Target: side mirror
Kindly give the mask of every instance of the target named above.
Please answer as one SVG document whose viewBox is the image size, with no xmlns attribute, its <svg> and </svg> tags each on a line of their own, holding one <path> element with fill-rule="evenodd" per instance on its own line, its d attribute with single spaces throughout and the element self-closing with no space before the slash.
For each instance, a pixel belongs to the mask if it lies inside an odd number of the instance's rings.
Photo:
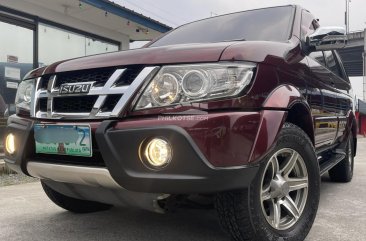
<svg viewBox="0 0 366 241">
<path fill-rule="evenodd" d="M 340 49 L 345 47 L 347 43 L 347 37 L 345 29 L 342 27 L 319 27 L 314 33 L 307 37 L 306 41 L 308 47 L 310 51 L 322 51 Z"/>
</svg>

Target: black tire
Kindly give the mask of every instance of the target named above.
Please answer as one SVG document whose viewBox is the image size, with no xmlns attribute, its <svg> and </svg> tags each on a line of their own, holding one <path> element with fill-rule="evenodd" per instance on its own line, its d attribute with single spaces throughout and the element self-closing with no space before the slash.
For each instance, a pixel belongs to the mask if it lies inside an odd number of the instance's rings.
<svg viewBox="0 0 366 241">
<path fill-rule="evenodd" d="M 74 213 L 89 213 L 107 210 L 111 208 L 113 206 L 106 204 L 90 201 L 77 199 L 66 196 L 52 189 L 46 184 L 42 181 L 41 180 L 41 184 L 46 194 L 49 198 L 52 201 L 57 205 L 62 208 Z"/>
<path fill-rule="evenodd" d="M 313 145 L 308 136 L 298 127 L 290 123 L 285 124 L 279 135 L 278 139 L 273 150 L 264 158 L 257 175 L 250 186 L 247 190 L 228 191 L 217 195 L 215 206 L 217 210 L 220 222 L 224 230 L 236 241 L 250 241 L 255 240 L 259 241 L 272 240 L 301 241 L 305 239 L 312 226 L 317 212 L 320 195 L 320 178 L 319 167 Z M 263 177 L 265 177 L 270 157 L 284 148 L 290 148 L 295 151 L 300 155 L 307 170 L 308 187 L 307 192 L 307 197 L 302 200 L 306 200 L 301 214 L 295 223 L 289 228 L 285 230 L 274 229 L 267 220 L 262 208 L 262 198 L 260 193 L 263 188 Z"/>
<path fill-rule="evenodd" d="M 346 157 L 339 163 L 330 170 L 329 171 L 329 175 L 331 180 L 335 182 L 345 182 L 343 183 L 349 182 L 352 180 L 353 176 L 354 165 L 353 142 L 352 135 L 349 139 L 346 149 Z"/>
</svg>

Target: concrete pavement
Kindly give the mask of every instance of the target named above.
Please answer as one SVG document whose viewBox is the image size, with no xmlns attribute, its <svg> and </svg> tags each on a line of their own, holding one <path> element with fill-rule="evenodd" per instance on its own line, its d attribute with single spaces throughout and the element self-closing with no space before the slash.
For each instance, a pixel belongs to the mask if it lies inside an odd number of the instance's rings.
<svg viewBox="0 0 366 241">
<path fill-rule="evenodd" d="M 220 229 L 214 211 L 191 211 L 183 210 L 173 214 L 161 215 L 138 210 L 115 208 L 109 211 L 94 214 L 76 215 L 65 211 L 53 204 L 44 194 L 39 183 L 33 183 L 0 188 L 0 240 L 9 241 L 44 241 L 62 240 L 79 241 L 83 240 L 94 241 L 104 240 L 135 241 L 185 241 L 189 240 L 196 241 L 220 241 L 230 240 Z M 331 183 L 327 177 L 323 177 L 321 188 L 321 200 L 317 218 L 306 241 L 366 241 L 366 139 L 362 138 L 359 142 L 359 151 L 356 159 L 354 180 L 347 184 Z"/>
</svg>

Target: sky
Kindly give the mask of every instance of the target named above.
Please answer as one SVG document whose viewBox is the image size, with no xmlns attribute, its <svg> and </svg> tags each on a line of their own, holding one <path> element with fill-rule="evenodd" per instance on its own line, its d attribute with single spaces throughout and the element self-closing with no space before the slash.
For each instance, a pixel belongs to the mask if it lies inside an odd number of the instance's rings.
<svg viewBox="0 0 366 241">
<path fill-rule="evenodd" d="M 292 4 L 298 4 L 310 11 L 315 17 L 319 18 L 321 26 L 345 26 L 345 18 L 346 0 L 265 0 L 183 0 L 179 1 L 165 0 L 114 0 L 114 2 L 159 21 L 172 27 L 176 27 L 189 22 L 217 15 L 259 8 Z M 350 16 L 350 31 L 356 31 L 366 29 L 366 0 L 349 0 Z M 363 92 L 362 77 L 351 78 L 355 95 L 359 98 L 363 98 Z M 131 48 L 142 47 L 142 43 L 131 44 Z"/>
<path fill-rule="evenodd" d="M 271 0 L 273 1 L 265 0 L 185 0 L 181 1 L 163 0 L 114 0 L 114 2 L 160 21 L 172 27 L 176 27 L 185 23 L 204 18 L 217 14 L 219 15 L 234 12 L 265 7 L 293 4 L 299 4 L 313 13 L 315 17 L 319 18 L 322 26 L 331 25 L 344 26 L 344 15 L 346 4 L 346 0 Z M 350 30 L 352 31 L 364 29 L 366 26 L 366 0 L 351 0 L 350 5 Z"/>
</svg>

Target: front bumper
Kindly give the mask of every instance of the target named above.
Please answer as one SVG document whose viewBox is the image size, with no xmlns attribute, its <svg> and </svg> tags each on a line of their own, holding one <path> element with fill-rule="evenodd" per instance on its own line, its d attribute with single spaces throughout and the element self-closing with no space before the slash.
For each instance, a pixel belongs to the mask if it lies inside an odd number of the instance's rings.
<svg viewBox="0 0 366 241">
<path fill-rule="evenodd" d="M 151 125 L 135 127 L 116 121 L 103 121 L 92 125 L 93 135 L 96 145 L 92 148 L 97 148 L 99 153 L 95 158 L 103 159 L 97 165 L 89 166 L 81 161 L 88 161 L 88 158 L 79 158 L 77 163 L 67 162 L 74 157 L 59 156 L 55 162 L 51 154 L 48 159 L 34 153 L 35 147 L 33 133 L 34 120 L 26 119 L 13 115 L 9 120 L 5 135 L 10 132 L 15 136 L 17 152 L 12 155 L 6 154 L 6 162 L 12 169 L 29 175 L 60 182 L 107 188 L 123 188 L 131 191 L 153 193 L 185 194 L 192 193 L 210 193 L 243 188 L 247 187 L 255 176 L 258 170 L 258 165 L 249 165 L 218 167 L 213 165 L 206 157 L 188 132 L 183 128 L 172 124 L 157 126 Z M 152 170 L 143 165 L 138 154 L 139 148 L 144 139 L 158 136 L 163 137 L 170 142 L 174 150 L 174 156 L 172 161 L 165 169 L 158 171 Z M 249 120 L 253 120 L 253 114 L 248 115 Z M 249 161 L 249 156 L 243 158 Z"/>
</svg>

